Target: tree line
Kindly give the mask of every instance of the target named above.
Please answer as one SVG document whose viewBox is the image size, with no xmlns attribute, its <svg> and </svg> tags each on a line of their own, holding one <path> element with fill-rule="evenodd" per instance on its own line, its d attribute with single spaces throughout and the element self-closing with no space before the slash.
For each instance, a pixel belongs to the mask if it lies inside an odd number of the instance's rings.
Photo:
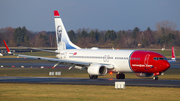
<svg viewBox="0 0 180 101">
<path fill-rule="evenodd" d="M 159 47 L 163 47 L 180 46 L 180 31 L 175 30 L 176 26 L 177 27 L 175 23 L 168 21 L 161 21 L 156 24 L 156 26 L 157 30 L 154 31 L 149 28 L 151 27 L 148 27 L 145 31 L 141 31 L 138 27 L 136 27 L 132 30 L 121 30 L 117 31 L 111 30 L 103 30 L 101 31 L 97 29 L 89 29 L 87 28 L 79 29 L 76 31 L 71 30 L 67 32 L 71 41 L 80 47 L 85 48 L 97 47 L 102 48 L 132 48 L 143 47 L 141 48 L 150 47 L 154 48 Z M 25 26 L 23 27 L 13 28 L 9 27 L 3 28 L 0 29 L 0 46 L 4 48 L 4 45 L 2 40 L 6 40 L 6 41 L 10 47 L 26 46 L 29 47 L 56 47 L 56 41 L 55 32 L 49 32 L 45 31 L 37 32 L 33 32 L 29 30 L 27 30 Z"/>
</svg>

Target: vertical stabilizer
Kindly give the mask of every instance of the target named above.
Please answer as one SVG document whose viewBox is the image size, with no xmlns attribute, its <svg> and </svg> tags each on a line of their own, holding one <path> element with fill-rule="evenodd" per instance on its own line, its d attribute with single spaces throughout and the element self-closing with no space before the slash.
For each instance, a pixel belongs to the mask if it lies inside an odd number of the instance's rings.
<svg viewBox="0 0 180 101">
<path fill-rule="evenodd" d="M 56 35 L 57 47 L 58 51 L 68 49 L 79 49 L 81 48 L 77 46 L 71 42 L 69 38 L 65 28 L 61 19 L 58 11 L 56 10 L 55 9 L 54 14 L 55 25 Z"/>
<path fill-rule="evenodd" d="M 175 54 L 174 47 L 172 47 L 172 60 L 176 60 Z"/>
<path fill-rule="evenodd" d="M 4 42 L 7 52 L 9 53 L 7 54 L 12 54 L 6 42 L 5 41 L 4 39 L 3 42 Z"/>
</svg>

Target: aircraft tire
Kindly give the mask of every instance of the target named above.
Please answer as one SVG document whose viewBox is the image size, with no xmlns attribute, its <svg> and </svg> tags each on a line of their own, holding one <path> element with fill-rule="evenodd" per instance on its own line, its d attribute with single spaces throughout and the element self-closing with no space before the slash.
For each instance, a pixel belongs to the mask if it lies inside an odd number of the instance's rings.
<svg viewBox="0 0 180 101">
<path fill-rule="evenodd" d="M 98 75 L 89 75 L 89 78 L 92 79 L 97 79 L 98 77 Z"/>
<path fill-rule="evenodd" d="M 89 75 L 89 78 L 92 79 L 95 77 L 93 75 Z"/>
<path fill-rule="evenodd" d="M 153 78 L 154 80 L 158 80 L 158 76 L 154 76 Z"/>
<path fill-rule="evenodd" d="M 121 79 L 121 75 L 120 74 L 116 74 L 116 79 Z"/>
<path fill-rule="evenodd" d="M 99 77 L 96 75 L 94 75 L 94 79 L 97 79 Z"/>
<path fill-rule="evenodd" d="M 121 79 L 125 79 L 125 74 L 123 73 L 119 74 L 121 75 Z"/>
</svg>

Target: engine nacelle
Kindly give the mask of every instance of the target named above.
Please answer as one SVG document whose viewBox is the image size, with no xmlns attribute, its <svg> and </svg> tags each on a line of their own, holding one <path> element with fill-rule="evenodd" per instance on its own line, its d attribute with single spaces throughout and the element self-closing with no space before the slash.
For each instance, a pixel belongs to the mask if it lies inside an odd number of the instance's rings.
<svg viewBox="0 0 180 101">
<path fill-rule="evenodd" d="M 97 64 L 93 65 L 92 65 L 88 67 L 87 72 L 91 75 L 100 75 L 98 76 L 105 75 L 107 72 L 107 68 L 105 66 Z"/>
<path fill-rule="evenodd" d="M 141 77 L 149 77 L 153 76 L 153 73 L 135 73 L 136 76 Z"/>
</svg>

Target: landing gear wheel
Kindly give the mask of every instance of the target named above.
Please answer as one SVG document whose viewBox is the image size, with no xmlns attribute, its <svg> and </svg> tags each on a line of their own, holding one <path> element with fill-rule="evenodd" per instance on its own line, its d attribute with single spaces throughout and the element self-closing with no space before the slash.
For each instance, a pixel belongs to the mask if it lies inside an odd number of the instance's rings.
<svg viewBox="0 0 180 101">
<path fill-rule="evenodd" d="M 121 74 L 121 79 L 125 79 L 125 74 L 121 73 L 120 76 Z"/>
<path fill-rule="evenodd" d="M 120 74 L 116 74 L 116 79 L 121 79 L 121 75 Z"/>
<path fill-rule="evenodd" d="M 89 75 L 89 78 L 92 79 L 95 77 L 93 75 Z"/>
<path fill-rule="evenodd" d="M 92 79 L 97 79 L 99 77 L 96 75 L 89 75 L 89 78 Z"/>
<path fill-rule="evenodd" d="M 158 80 L 158 76 L 154 76 L 153 78 L 154 80 Z"/>
<path fill-rule="evenodd" d="M 121 74 L 117 74 L 116 77 L 118 79 L 125 79 L 125 74 L 123 73 L 119 73 Z"/>
<path fill-rule="evenodd" d="M 94 79 L 97 79 L 99 77 L 96 75 L 94 75 Z"/>
</svg>

